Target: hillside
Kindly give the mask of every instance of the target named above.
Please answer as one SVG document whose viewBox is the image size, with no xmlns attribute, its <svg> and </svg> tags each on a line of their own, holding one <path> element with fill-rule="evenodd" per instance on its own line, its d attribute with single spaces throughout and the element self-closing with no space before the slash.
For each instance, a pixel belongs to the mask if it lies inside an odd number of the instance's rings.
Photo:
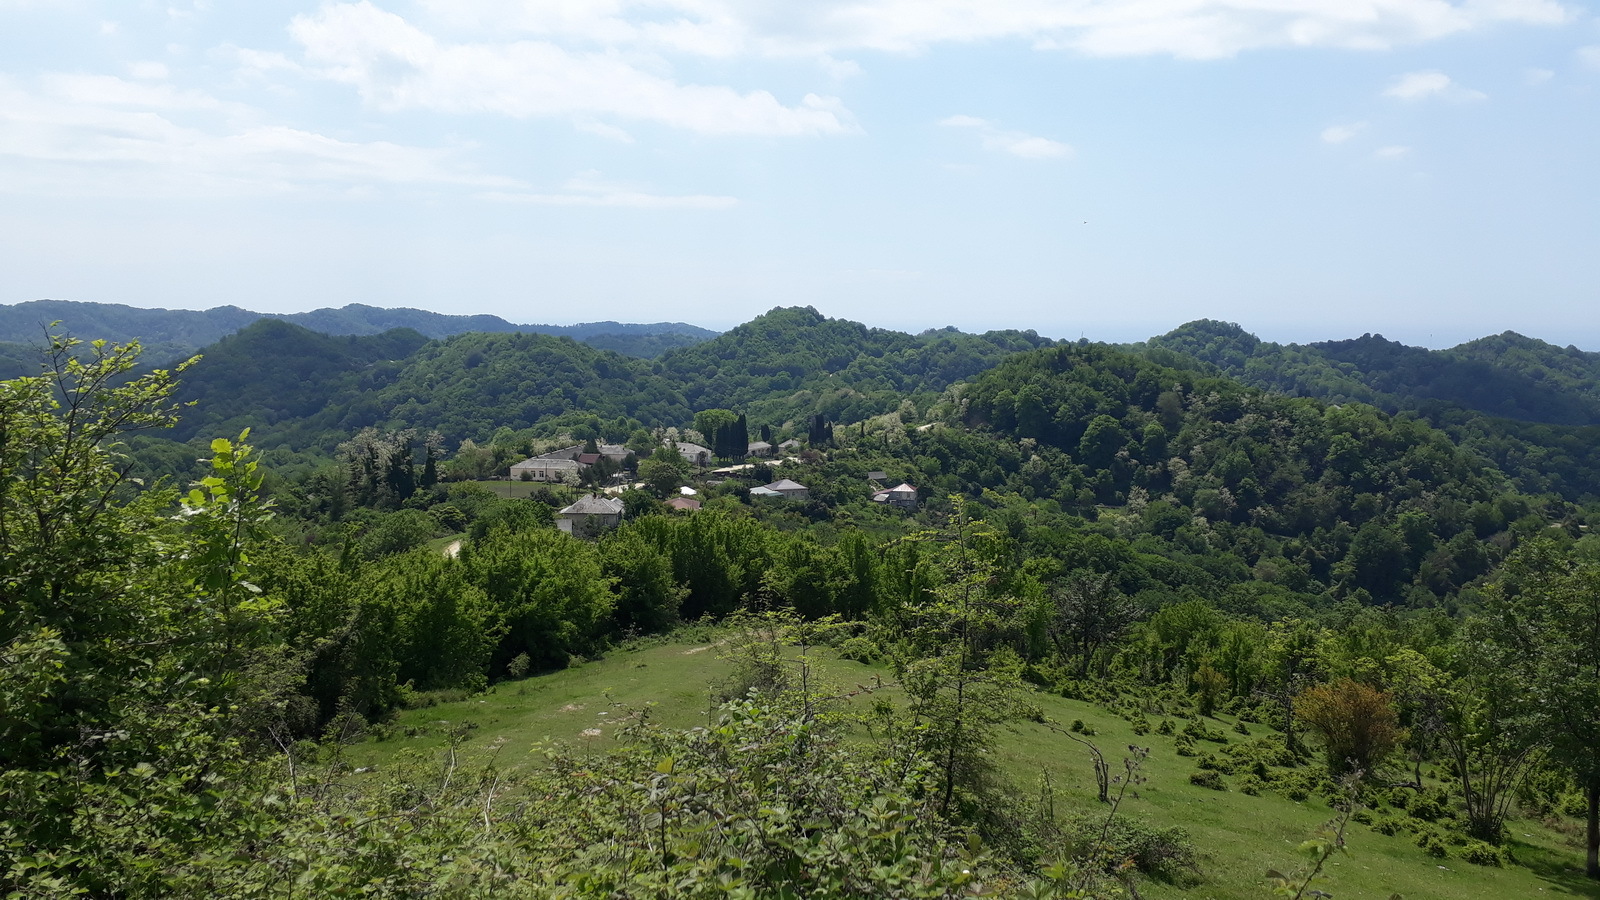
<svg viewBox="0 0 1600 900">
<path fill-rule="evenodd" d="M 569 325 L 515 324 L 493 315 L 451 315 L 415 309 L 390 309 L 357 304 L 290 314 L 264 314 L 228 305 L 202 311 L 133 308 L 125 305 L 72 301 L 40 300 L 0 306 L 0 343 L 38 344 L 48 324 L 58 320 L 69 332 L 85 340 L 102 339 L 118 342 L 140 339 L 151 358 L 165 359 L 188 355 L 263 318 L 281 319 L 327 335 L 370 335 L 404 327 L 435 339 L 469 332 L 553 334 L 590 342 L 621 353 L 645 358 L 716 336 L 717 332 L 684 323 L 635 324 L 607 321 Z"/>
<path fill-rule="evenodd" d="M 1263 342 L 1234 324 L 1202 319 L 1148 341 L 1137 349 L 1158 361 L 1223 373 L 1264 390 L 1340 403 L 1361 402 L 1392 412 L 1419 415 L 1448 432 L 1459 444 L 1504 470 L 1524 492 L 1556 494 L 1574 502 L 1600 494 L 1600 354 L 1556 346 L 1509 332 L 1438 351 L 1409 347 L 1375 336 L 1302 345 Z"/>
</svg>

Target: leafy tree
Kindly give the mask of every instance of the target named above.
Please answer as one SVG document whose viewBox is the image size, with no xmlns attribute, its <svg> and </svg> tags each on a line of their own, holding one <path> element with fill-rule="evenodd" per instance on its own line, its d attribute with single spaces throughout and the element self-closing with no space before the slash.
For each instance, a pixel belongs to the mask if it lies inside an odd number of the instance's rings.
<svg viewBox="0 0 1600 900">
<path fill-rule="evenodd" d="M 1572 559 L 1547 539 L 1527 544 L 1507 561 L 1504 575 L 1491 594 L 1485 610 L 1484 627 L 1491 640 L 1505 649 L 1513 674 L 1527 690 L 1550 750 L 1550 759 L 1572 774 L 1585 798 L 1587 821 L 1586 874 L 1600 880 L 1600 709 L 1594 702 L 1600 694 L 1600 564 Z"/>
<path fill-rule="evenodd" d="M 51 337 L 46 374 L 0 383 L 0 793 L 0 889 L 28 896 L 153 894 L 163 861 L 201 853 L 211 837 L 198 821 L 224 828 L 231 807 L 215 798 L 241 770 L 245 755 L 238 736 L 274 698 L 268 684 L 250 676 L 264 659 L 275 609 L 244 580 L 252 544 L 268 513 L 256 497 L 262 480 L 249 446 L 225 440 L 212 442 L 212 472 L 184 496 L 165 488 L 140 491 L 128 479 L 129 465 L 119 438 L 133 430 L 170 425 L 175 415 L 173 372 L 162 369 L 132 378 L 140 348 Z"/>
<path fill-rule="evenodd" d="M 1400 745 L 1404 736 L 1389 695 L 1367 685 L 1346 678 L 1330 684 L 1315 686 L 1304 691 L 1297 700 L 1296 715 L 1322 738 L 1325 747 L 1327 766 L 1335 776 L 1357 771 L 1371 773 Z"/>
<path fill-rule="evenodd" d="M 1101 648 L 1118 640 L 1137 616 L 1137 607 L 1117 589 L 1111 573 L 1098 575 L 1078 574 L 1070 577 L 1052 591 L 1053 614 L 1047 626 L 1049 635 L 1063 657 L 1077 657 L 1079 678 L 1087 676 L 1093 658 Z"/>
</svg>

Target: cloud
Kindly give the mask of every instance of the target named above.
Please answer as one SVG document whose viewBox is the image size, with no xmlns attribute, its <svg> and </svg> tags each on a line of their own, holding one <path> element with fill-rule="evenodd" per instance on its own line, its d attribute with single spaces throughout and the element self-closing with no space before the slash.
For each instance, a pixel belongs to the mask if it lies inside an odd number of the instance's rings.
<svg viewBox="0 0 1600 900">
<path fill-rule="evenodd" d="M 1373 152 L 1374 157 L 1381 160 L 1398 160 L 1410 154 L 1411 148 L 1407 146 L 1393 145 L 1382 147 Z"/>
<path fill-rule="evenodd" d="M 1546 83 L 1553 79 L 1555 74 L 1552 70 L 1540 68 L 1529 68 L 1524 71 L 1523 76 L 1524 84 L 1531 86 L 1538 86 Z"/>
<path fill-rule="evenodd" d="M 846 59 L 836 59 L 826 54 L 818 58 L 817 62 L 820 68 L 835 82 L 844 81 L 857 76 L 863 72 L 860 65 L 854 61 Z"/>
<path fill-rule="evenodd" d="M 628 131 L 617 126 L 591 119 L 579 119 L 574 121 L 574 127 L 576 131 L 624 143 L 634 143 L 635 139 Z"/>
<path fill-rule="evenodd" d="M 559 193 L 492 191 L 480 193 L 479 198 L 502 202 L 552 206 L 608 207 L 614 208 L 719 210 L 738 205 L 737 197 L 702 195 L 668 195 L 645 192 L 605 181 L 598 172 L 588 171 L 569 179 Z"/>
<path fill-rule="evenodd" d="M 265 121 L 251 107 L 219 100 L 201 92 L 178 90 L 165 83 L 135 82 L 109 76 L 52 74 L 42 77 L 34 90 L 0 76 L 0 192 L 80 196 L 232 196 L 311 191 L 340 193 L 359 186 L 463 186 L 475 189 L 520 187 L 516 180 L 475 173 L 455 160 L 462 148 L 410 147 L 387 142 L 350 142 Z"/>
<path fill-rule="evenodd" d="M 1383 95 L 1406 101 L 1417 101 L 1435 97 L 1457 101 L 1471 101 L 1488 99 L 1486 94 L 1462 87 L 1456 83 L 1447 75 L 1438 71 L 1422 71 L 1403 74 L 1383 91 Z"/>
<path fill-rule="evenodd" d="M 1582 64 L 1591 69 L 1600 70 L 1600 45 L 1592 45 L 1580 48 L 1577 52 L 1578 59 Z"/>
<path fill-rule="evenodd" d="M 168 66 L 158 61 L 140 61 L 129 64 L 129 73 L 136 78 L 150 80 L 165 80 L 169 75 Z"/>
<path fill-rule="evenodd" d="M 979 132 L 984 149 L 1003 152 L 1025 159 L 1039 159 L 1070 158 L 1073 153 L 1072 147 L 1060 142 L 1019 132 L 1001 130 L 986 120 L 966 115 L 954 115 L 939 121 L 940 126 L 972 129 Z"/>
<path fill-rule="evenodd" d="M 1337 125 L 1326 128 L 1321 132 L 1321 140 L 1327 143 L 1334 144 L 1344 143 L 1355 136 L 1367 127 L 1367 123 L 1359 122 L 1348 125 Z"/>
<path fill-rule="evenodd" d="M 708 56 L 816 56 L 865 50 L 915 54 L 941 44 L 1022 41 L 1041 49 L 1065 49 L 1095 56 L 1165 55 L 1203 59 L 1228 57 L 1251 50 L 1281 47 L 1326 47 L 1367 50 L 1414 44 L 1509 23 L 1555 25 L 1577 17 L 1575 9 L 1554 0 L 1130 0 L 1009 0 L 809 0 L 805 3 L 757 4 L 740 0 L 475 0 L 421 0 L 429 15 L 448 27 L 489 32 L 502 29 L 558 41 Z"/>
<path fill-rule="evenodd" d="M 290 24 L 290 34 L 303 48 L 307 69 L 324 78 L 352 85 L 369 104 L 384 109 L 418 108 L 456 114 L 488 113 L 516 118 L 560 116 L 611 116 L 646 121 L 705 134 L 791 135 L 839 134 L 854 130 L 849 114 L 838 99 L 807 93 L 798 105 L 786 106 L 766 90 L 739 92 L 730 87 L 683 84 L 635 65 L 619 53 L 604 50 L 574 51 L 547 40 L 442 42 L 404 19 L 364 1 L 327 5 L 312 15 L 297 16 Z"/>
</svg>

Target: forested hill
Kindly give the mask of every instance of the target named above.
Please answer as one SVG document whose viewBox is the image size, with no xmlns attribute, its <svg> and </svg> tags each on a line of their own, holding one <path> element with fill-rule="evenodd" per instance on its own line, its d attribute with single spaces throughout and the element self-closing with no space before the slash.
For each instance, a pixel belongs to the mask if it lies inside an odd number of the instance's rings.
<svg viewBox="0 0 1600 900">
<path fill-rule="evenodd" d="M 1265 342 L 1232 323 L 1201 319 L 1148 341 L 1147 346 L 1186 354 L 1256 386 L 1284 393 L 1318 397 L 1334 402 L 1361 401 L 1394 411 L 1444 405 L 1480 412 L 1492 416 L 1546 424 L 1580 426 L 1600 424 L 1600 353 L 1588 353 L 1573 347 L 1562 348 L 1511 332 L 1436 351 L 1407 346 L 1376 335 L 1304 345 Z"/>
<path fill-rule="evenodd" d="M 606 321 L 569 325 L 516 324 L 493 315 L 449 315 L 414 309 L 391 309 L 355 304 L 291 314 L 266 314 L 226 305 L 203 311 L 189 310 L 143 309 L 117 304 L 53 300 L 40 300 L 0 306 L 0 344 L 40 344 L 49 324 L 58 320 L 69 333 L 85 340 L 103 339 L 115 342 L 142 341 L 149 359 L 164 359 L 187 355 L 266 317 L 286 321 L 329 335 L 374 335 L 397 328 L 409 328 L 434 339 L 470 332 L 506 333 L 525 332 L 565 336 L 620 353 L 646 358 L 716 336 L 717 332 L 681 322 L 642 324 Z M 29 352 L 0 349 L 0 374 L 14 375 L 12 358 L 31 359 Z"/>
<path fill-rule="evenodd" d="M 907 401 L 925 406 L 955 381 L 976 375 L 1011 354 L 1050 343 L 1031 333 L 1003 332 L 975 335 L 948 330 L 911 335 L 824 317 L 811 309 L 777 309 L 697 347 L 674 350 L 654 364 L 549 335 L 469 333 L 429 342 L 412 330 L 365 338 L 332 338 L 283 322 L 261 322 L 202 351 L 205 361 L 184 375 L 181 397 L 203 401 L 178 433 L 184 440 L 196 434 L 232 433 L 249 424 L 261 446 L 327 450 L 367 425 L 439 430 L 451 441 L 487 439 L 499 428 L 522 430 L 570 415 L 604 421 L 609 433 L 626 435 L 633 428 L 685 425 L 700 408 L 738 405 L 755 421 L 776 425 L 821 414 L 831 421 L 850 422 L 894 411 Z"/>
<path fill-rule="evenodd" d="M 1504 470 L 1524 493 L 1553 493 L 1575 502 L 1600 496 L 1600 354 L 1559 347 L 1510 332 L 1437 351 L 1405 346 L 1377 335 L 1307 345 L 1266 343 L 1232 323 L 1200 320 L 1148 341 L 1140 348 L 1149 358 L 1176 365 L 1210 367 L 1258 388 L 1294 396 L 1316 397 L 1332 403 L 1364 402 L 1389 411 L 1420 415 L 1449 433 L 1457 443 Z"/>
<path fill-rule="evenodd" d="M 1489 561 L 1480 542 L 1528 511 L 1506 492 L 1501 474 L 1454 446 L 1446 435 L 1415 419 L 1392 418 L 1364 405 L 1337 406 L 1266 393 L 1229 380 L 1168 368 L 1104 346 L 1070 345 L 1014 357 L 962 389 L 963 418 L 971 425 L 987 426 L 1014 440 L 1063 451 L 1071 463 L 1050 465 L 1053 479 L 1083 485 L 1080 507 L 1091 501 L 1127 509 L 1131 528 L 1165 544 L 1160 553 L 1198 554 L 1196 565 L 1214 569 L 1218 559 L 1245 560 L 1231 580 L 1255 579 L 1304 592 L 1314 583 L 1339 583 L 1382 601 L 1429 605 L 1485 572 Z M 1546 525 L 1536 517 L 1523 525 L 1536 533 Z"/>
<path fill-rule="evenodd" d="M 328 414 L 339 412 L 342 400 L 380 387 L 391 379 L 407 359 L 430 341 L 412 329 L 398 328 L 377 335 L 331 336 L 276 319 L 263 319 L 205 348 L 202 358 L 182 375 L 180 399 L 195 402 L 174 428 L 173 436 L 181 440 L 236 433 L 247 427 L 264 434 L 311 419 L 322 428 L 340 428 L 340 421 L 328 421 Z"/>
<path fill-rule="evenodd" d="M 747 407 L 766 420 L 818 413 L 843 423 L 891 411 L 910 396 L 940 392 L 955 382 L 980 374 L 1011 354 L 1053 344 L 1033 332 L 995 331 L 974 335 L 947 328 L 913 335 L 823 316 L 812 307 L 775 309 L 712 340 L 664 355 L 655 369 L 678 385 L 692 408 Z"/>
</svg>

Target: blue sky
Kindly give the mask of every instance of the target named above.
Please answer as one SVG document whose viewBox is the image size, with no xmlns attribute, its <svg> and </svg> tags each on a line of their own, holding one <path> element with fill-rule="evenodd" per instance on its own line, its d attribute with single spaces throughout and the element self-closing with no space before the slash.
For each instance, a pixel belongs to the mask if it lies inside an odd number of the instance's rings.
<svg viewBox="0 0 1600 900">
<path fill-rule="evenodd" d="M 1050 336 L 1132 341 L 1204 316 L 1235 321 L 1266 339 L 1304 341 L 1376 334 L 1434 347 L 1506 330 L 1600 350 L 1600 18 L 1590 5 L 1552 0 L 636 0 L 373 0 L 369 2 L 0 0 L 0 304 L 47 297 L 175 308 L 233 305 L 283 312 L 356 302 L 550 323 L 681 320 L 723 329 L 779 305 L 813 305 L 826 314 L 899 329 L 1028 327 Z"/>
</svg>

